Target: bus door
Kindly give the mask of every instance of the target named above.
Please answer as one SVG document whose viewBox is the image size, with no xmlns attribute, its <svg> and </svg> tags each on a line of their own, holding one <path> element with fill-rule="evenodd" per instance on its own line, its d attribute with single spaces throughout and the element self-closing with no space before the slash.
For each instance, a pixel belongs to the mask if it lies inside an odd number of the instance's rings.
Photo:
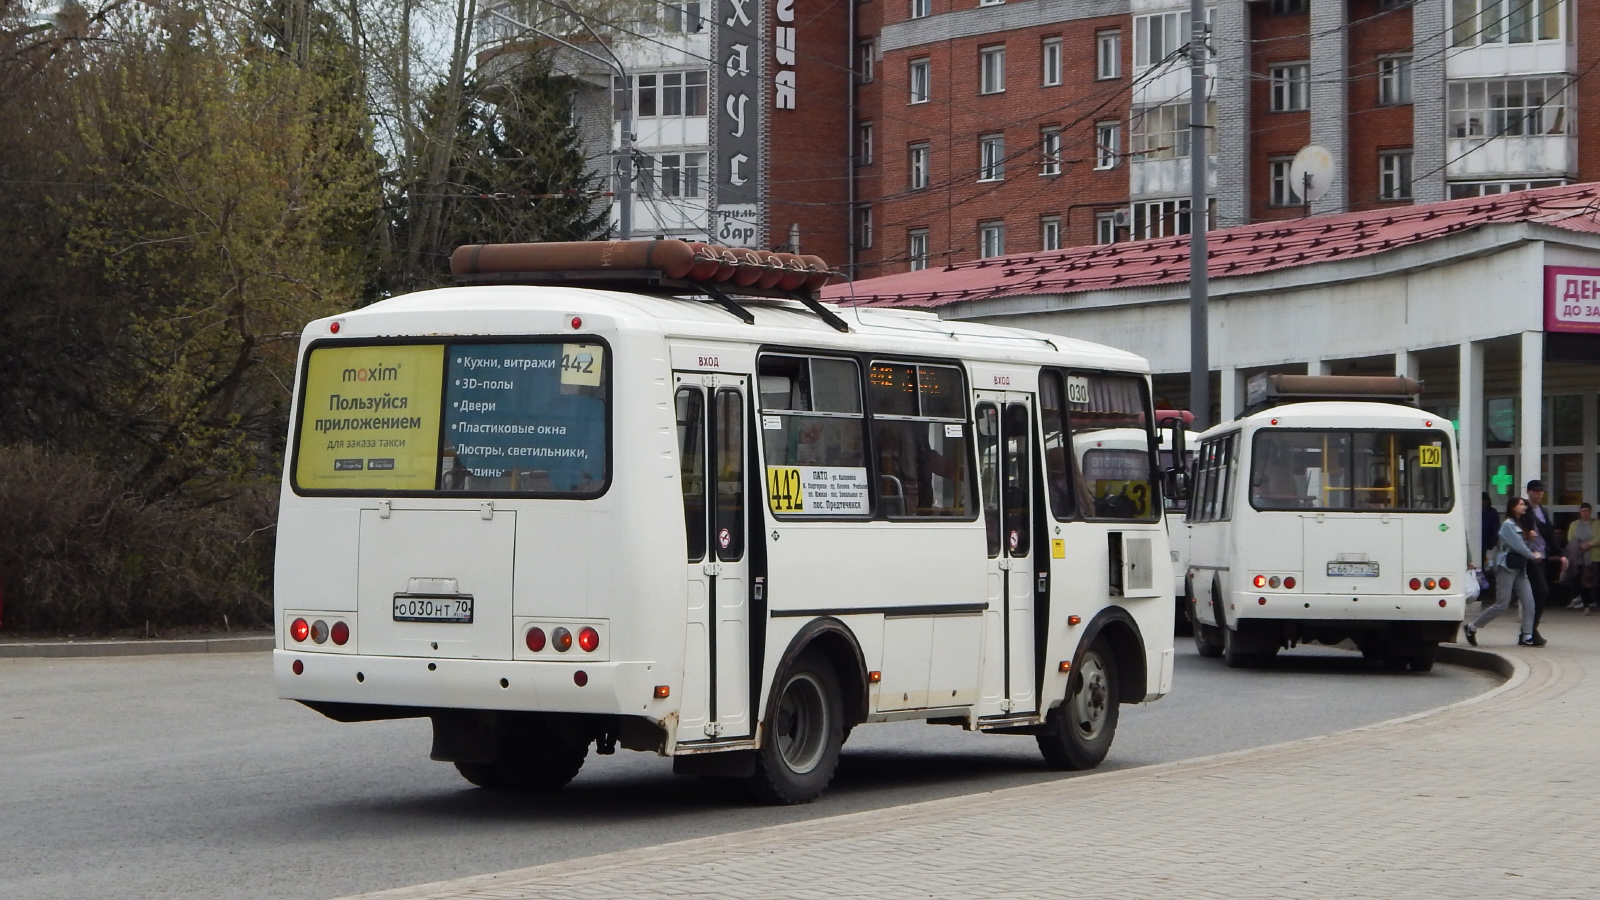
<svg viewBox="0 0 1600 900">
<path fill-rule="evenodd" d="M 1015 715 L 1037 709 L 1034 656 L 1034 614 L 1036 558 L 1034 551 L 1032 492 L 1035 451 L 1034 396 L 1030 393 L 977 391 L 975 413 L 979 462 L 979 479 L 988 544 L 990 628 L 986 628 L 984 678 L 981 696 L 984 714 Z"/>
<path fill-rule="evenodd" d="M 683 697 L 678 735 L 680 741 L 743 737 L 752 734 L 749 706 L 749 628 L 746 490 L 747 443 L 746 428 L 748 376 L 675 372 L 675 402 L 681 483 L 687 542 L 687 613 Z"/>
</svg>

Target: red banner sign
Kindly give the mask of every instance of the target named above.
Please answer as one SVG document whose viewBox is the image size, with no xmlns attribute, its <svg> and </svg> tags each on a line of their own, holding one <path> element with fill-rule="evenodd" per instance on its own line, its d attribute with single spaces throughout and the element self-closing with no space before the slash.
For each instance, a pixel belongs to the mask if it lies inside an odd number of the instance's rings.
<svg viewBox="0 0 1600 900">
<path fill-rule="evenodd" d="M 1545 266 L 1545 331 L 1569 333 L 1600 333 L 1600 269 L 1592 268 L 1557 266 Z"/>
</svg>

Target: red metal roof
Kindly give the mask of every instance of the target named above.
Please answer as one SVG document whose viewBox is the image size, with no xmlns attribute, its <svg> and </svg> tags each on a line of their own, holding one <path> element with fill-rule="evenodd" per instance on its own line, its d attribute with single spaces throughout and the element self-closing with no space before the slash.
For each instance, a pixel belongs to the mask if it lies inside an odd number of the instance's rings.
<svg viewBox="0 0 1600 900">
<path fill-rule="evenodd" d="M 1495 223 L 1537 222 L 1574 231 L 1600 233 L 1600 182 L 1405 207 L 1263 223 L 1212 231 L 1209 236 L 1209 277 L 1216 279 L 1255 274 L 1302 265 L 1365 257 Z M 1183 236 L 1006 256 L 828 286 L 822 291 L 825 299 L 848 305 L 930 308 L 983 299 L 1038 294 L 1064 294 L 1142 286 L 1185 283 L 1189 280 L 1189 237 Z"/>
</svg>

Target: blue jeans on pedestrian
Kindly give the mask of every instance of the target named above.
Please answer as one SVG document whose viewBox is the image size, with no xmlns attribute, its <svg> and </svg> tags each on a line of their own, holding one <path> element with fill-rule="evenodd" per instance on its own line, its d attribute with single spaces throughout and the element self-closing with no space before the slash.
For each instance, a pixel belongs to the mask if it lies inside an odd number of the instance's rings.
<svg viewBox="0 0 1600 900">
<path fill-rule="evenodd" d="M 1496 599 L 1492 606 L 1484 610 L 1472 624 L 1474 631 L 1480 629 L 1508 609 L 1512 593 L 1516 594 L 1521 610 L 1521 637 L 1529 637 L 1533 634 L 1536 608 L 1526 569 L 1512 569 L 1502 566 L 1496 566 L 1494 579 Z"/>
</svg>

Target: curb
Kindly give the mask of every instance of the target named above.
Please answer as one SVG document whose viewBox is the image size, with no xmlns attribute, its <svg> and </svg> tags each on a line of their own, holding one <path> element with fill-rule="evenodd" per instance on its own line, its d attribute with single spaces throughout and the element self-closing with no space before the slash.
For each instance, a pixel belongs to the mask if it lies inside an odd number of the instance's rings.
<svg viewBox="0 0 1600 900">
<path fill-rule="evenodd" d="M 267 651 L 276 648 L 275 635 L 255 635 L 240 637 L 114 641 L 0 643 L 0 658 L 51 658 L 131 656 L 200 653 L 229 653 Z"/>
<path fill-rule="evenodd" d="M 1509 680 L 1515 672 L 1515 663 L 1508 658 L 1492 651 L 1454 645 L 1444 645 L 1439 647 L 1437 658 L 1438 662 L 1469 668 L 1492 672 Z"/>
</svg>

